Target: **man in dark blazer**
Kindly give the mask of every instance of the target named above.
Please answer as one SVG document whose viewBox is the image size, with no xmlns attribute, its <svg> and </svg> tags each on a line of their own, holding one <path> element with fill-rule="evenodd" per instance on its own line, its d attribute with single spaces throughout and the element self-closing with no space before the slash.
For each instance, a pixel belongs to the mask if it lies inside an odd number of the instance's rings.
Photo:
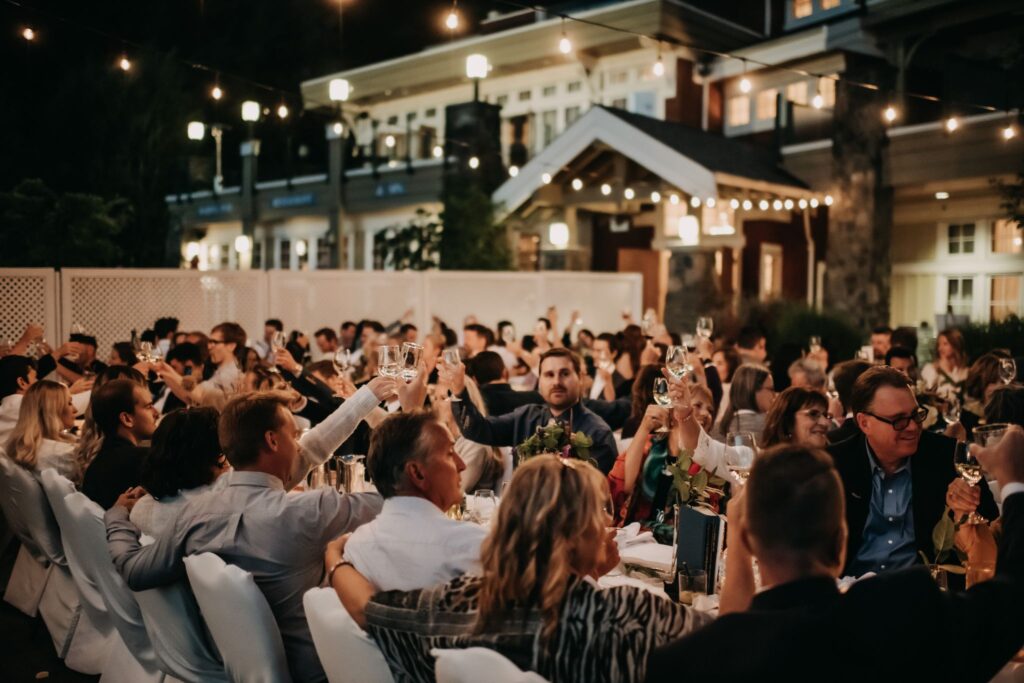
<svg viewBox="0 0 1024 683">
<path fill-rule="evenodd" d="M 905 375 L 889 367 L 874 367 L 859 376 L 851 392 L 850 406 L 859 429 L 857 435 L 828 447 L 844 486 L 848 535 L 846 575 L 859 576 L 869 571 L 878 572 L 907 567 L 920 561 L 919 551 L 931 558 L 936 557 L 931 533 L 948 505 L 958 517 L 975 511 L 990 520 L 998 516 L 998 510 L 985 481 L 972 488 L 958 476 L 953 463 L 954 439 L 922 431 L 921 424 L 928 413 L 918 405 Z"/>
<path fill-rule="evenodd" d="M 466 362 L 467 374 L 477 382 L 489 415 L 498 416 L 513 412 L 520 405 L 543 404 L 544 400 L 537 391 L 519 391 L 512 388 L 508 381 L 508 370 L 501 356 L 491 351 L 481 351 Z"/>
<path fill-rule="evenodd" d="M 940 590 L 925 567 L 890 572 L 858 582 L 841 594 L 835 581 L 845 563 L 846 530 L 842 484 L 826 453 L 793 445 L 770 450 L 756 460 L 740 503 L 744 514 L 730 516 L 730 538 L 739 538 L 740 558 L 750 554 L 756 557 L 764 590 L 754 597 L 745 611 L 726 614 L 700 630 L 654 651 L 648 660 L 646 679 L 649 683 L 689 680 L 728 683 L 736 681 L 836 681 L 862 683 L 869 681 L 951 681 L 969 683 L 990 681 L 1024 643 L 1024 446 L 1024 431 L 1014 426 L 1000 444 L 978 455 L 985 469 L 996 477 L 1004 492 L 1003 533 L 995 577 L 958 594 Z M 734 571 L 750 572 L 729 557 L 727 584 L 736 585 Z"/>
</svg>

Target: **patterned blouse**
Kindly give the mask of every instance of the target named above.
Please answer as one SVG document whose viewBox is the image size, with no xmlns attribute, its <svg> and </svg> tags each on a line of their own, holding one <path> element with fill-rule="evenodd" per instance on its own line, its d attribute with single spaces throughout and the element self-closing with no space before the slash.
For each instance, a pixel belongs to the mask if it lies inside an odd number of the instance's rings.
<svg viewBox="0 0 1024 683">
<path fill-rule="evenodd" d="M 475 633 L 480 577 L 464 576 L 438 586 L 410 592 L 391 591 L 374 595 L 366 609 L 368 628 L 387 661 L 397 683 L 435 681 L 432 649 L 487 647 L 495 650 L 523 669 L 536 672 L 552 683 L 626 683 L 644 681 L 648 656 L 654 648 L 679 638 L 709 622 L 712 617 L 639 587 L 624 586 L 602 589 L 589 579 L 573 579 L 567 591 L 557 628 L 548 647 L 540 636 L 543 622 L 538 609 L 525 610 L 483 633 Z"/>
</svg>

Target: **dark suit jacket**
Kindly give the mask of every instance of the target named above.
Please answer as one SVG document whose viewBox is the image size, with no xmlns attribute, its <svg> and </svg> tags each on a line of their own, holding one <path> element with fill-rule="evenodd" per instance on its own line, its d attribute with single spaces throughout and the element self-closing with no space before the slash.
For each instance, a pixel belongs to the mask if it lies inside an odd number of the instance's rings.
<svg viewBox="0 0 1024 683">
<path fill-rule="evenodd" d="M 922 432 L 918 450 L 911 458 L 912 502 L 916 547 L 930 558 L 934 558 L 933 530 L 945 508 L 946 492 L 950 482 L 958 477 L 953 462 L 954 440 L 939 434 Z M 862 542 L 863 532 L 868 517 L 871 494 L 871 470 L 866 449 L 865 436 L 859 432 L 856 436 L 828 447 L 843 483 L 846 499 L 846 517 L 849 531 L 846 572 L 854 560 Z M 981 492 L 981 502 L 978 509 L 979 514 L 991 520 L 998 516 L 998 509 L 986 483 L 982 481 L 979 485 Z"/>
<path fill-rule="evenodd" d="M 830 431 L 826 434 L 829 445 L 837 444 L 861 433 L 855 419 L 852 417 L 845 420 L 841 426 Z"/>
<path fill-rule="evenodd" d="M 480 390 L 489 414 L 493 416 L 499 416 L 512 412 L 521 405 L 538 404 L 544 404 L 543 399 L 537 391 L 518 391 L 514 389 L 507 383 L 493 383 L 480 386 Z"/>
<path fill-rule="evenodd" d="M 140 484 L 141 464 L 149 449 L 136 446 L 127 440 L 115 437 L 105 439 L 100 451 L 86 469 L 83 480 L 82 491 L 85 495 L 106 510 L 113 506 L 119 496 L 128 489 Z"/>
<path fill-rule="evenodd" d="M 648 661 L 647 682 L 712 681 L 716 683 L 780 681 L 830 681 L 871 682 L 951 681 L 969 683 L 989 681 L 1024 642 L 1024 492 L 1009 496 L 1003 510 L 1004 533 L 996 577 L 963 593 L 940 591 L 924 567 L 895 571 L 859 582 L 841 595 L 830 577 L 809 578 L 774 587 L 756 596 L 747 612 L 726 615 L 691 635 L 654 651 Z"/>
</svg>

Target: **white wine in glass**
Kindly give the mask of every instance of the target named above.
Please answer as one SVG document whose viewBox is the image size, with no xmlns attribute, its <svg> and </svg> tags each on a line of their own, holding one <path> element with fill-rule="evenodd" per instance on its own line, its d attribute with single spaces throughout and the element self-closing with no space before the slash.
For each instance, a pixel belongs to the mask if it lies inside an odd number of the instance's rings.
<svg viewBox="0 0 1024 683">
<path fill-rule="evenodd" d="M 668 381 L 663 377 L 657 377 L 654 382 L 652 390 L 654 400 L 657 405 L 664 407 L 669 407 L 673 404 L 669 391 Z"/>
<path fill-rule="evenodd" d="M 673 377 L 681 379 L 693 370 L 692 366 L 688 361 L 687 350 L 682 346 L 670 346 L 666 353 L 666 368 Z"/>
<path fill-rule="evenodd" d="M 710 340 L 713 334 L 714 326 L 713 318 L 709 317 L 699 317 L 696 324 L 696 329 L 697 335 L 707 340 Z"/>
<path fill-rule="evenodd" d="M 1011 358 L 1004 358 L 1000 360 L 999 375 L 1002 382 L 1007 385 L 1011 384 L 1015 380 L 1017 373 L 1017 369 L 1015 359 Z"/>
<path fill-rule="evenodd" d="M 380 376 L 395 378 L 399 376 L 401 367 L 400 360 L 400 350 L 398 346 L 381 346 L 378 350 L 378 372 Z"/>
<path fill-rule="evenodd" d="M 967 443 L 958 441 L 954 451 L 954 463 L 957 473 L 973 488 L 983 479 L 983 471 L 980 463 L 970 449 Z M 975 512 L 968 514 L 967 524 L 978 524 L 987 521 Z"/>
<path fill-rule="evenodd" d="M 421 359 L 423 348 L 421 345 L 411 342 L 404 342 L 401 348 L 401 356 L 402 364 L 400 373 L 402 378 L 405 382 L 411 382 L 417 375 L 419 371 L 419 364 Z"/>
<path fill-rule="evenodd" d="M 726 445 L 731 448 L 726 453 L 727 469 L 744 484 L 749 476 L 756 454 L 756 444 L 753 434 L 748 432 L 729 432 L 726 438 Z"/>
</svg>

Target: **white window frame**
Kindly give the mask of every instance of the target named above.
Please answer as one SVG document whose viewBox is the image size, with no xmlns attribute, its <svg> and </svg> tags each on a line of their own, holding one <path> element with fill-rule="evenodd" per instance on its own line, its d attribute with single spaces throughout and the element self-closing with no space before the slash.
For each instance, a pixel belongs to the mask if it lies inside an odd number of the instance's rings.
<svg viewBox="0 0 1024 683">
<path fill-rule="evenodd" d="M 988 251 L 981 248 L 990 238 L 986 226 L 986 220 L 963 220 L 963 221 L 939 223 L 940 250 L 937 252 L 949 258 L 970 258 L 984 255 Z M 973 250 L 969 252 L 960 251 L 955 253 L 950 251 L 950 245 L 949 230 L 951 226 L 963 226 L 968 225 L 974 225 Z M 962 248 L 963 242 L 962 235 L 958 240 Z"/>
<path fill-rule="evenodd" d="M 783 296 L 782 276 L 784 265 L 783 247 L 780 243 L 762 242 L 760 246 L 758 276 L 758 292 L 760 301 L 768 301 Z M 771 275 L 772 279 L 770 286 L 766 286 L 765 273 L 766 257 L 771 257 L 773 262 Z"/>
<path fill-rule="evenodd" d="M 1014 313 L 1019 317 L 1024 311 L 1024 274 L 1017 272 L 1005 273 L 1002 272 L 989 274 L 986 278 L 986 319 L 992 321 L 992 308 L 997 303 L 993 300 L 992 293 L 993 280 L 996 278 L 1015 278 L 1019 281 L 1018 290 L 1018 294 Z M 1008 300 L 1000 303 L 1011 303 Z"/>
</svg>

